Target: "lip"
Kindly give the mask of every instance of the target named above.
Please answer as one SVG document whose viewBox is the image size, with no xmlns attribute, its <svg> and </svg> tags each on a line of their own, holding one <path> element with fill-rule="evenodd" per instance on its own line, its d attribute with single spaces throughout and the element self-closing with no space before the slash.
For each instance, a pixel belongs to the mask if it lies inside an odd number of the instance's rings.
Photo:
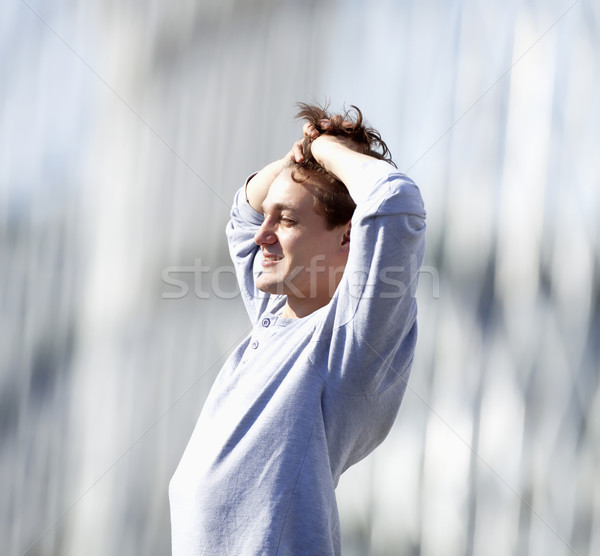
<svg viewBox="0 0 600 556">
<path fill-rule="evenodd" d="M 262 263 L 261 263 L 263 267 L 268 267 L 273 266 L 279 262 L 284 257 L 276 255 L 263 252 L 263 258 Z"/>
</svg>

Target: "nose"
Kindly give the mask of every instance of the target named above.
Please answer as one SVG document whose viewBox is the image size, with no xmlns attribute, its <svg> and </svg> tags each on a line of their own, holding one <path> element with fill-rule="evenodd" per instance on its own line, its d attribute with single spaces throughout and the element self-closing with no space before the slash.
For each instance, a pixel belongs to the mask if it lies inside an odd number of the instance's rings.
<svg viewBox="0 0 600 556">
<path fill-rule="evenodd" d="M 276 243 L 277 239 L 274 233 L 271 225 L 268 219 L 265 219 L 257 231 L 254 237 L 254 240 L 257 245 L 270 245 Z"/>
</svg>

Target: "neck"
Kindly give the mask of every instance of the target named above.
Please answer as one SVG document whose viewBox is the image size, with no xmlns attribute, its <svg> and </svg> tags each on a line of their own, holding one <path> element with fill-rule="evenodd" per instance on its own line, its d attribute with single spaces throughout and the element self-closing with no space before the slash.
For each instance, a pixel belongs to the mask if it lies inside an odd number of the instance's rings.
<svg viewBox="0 0 600 556">
<path fill-rule="evenodd" d="M 330 300 L 329 298 L 324 300 L 314 298 L 297 300 L 299 299 L 291 299 L 290 299 L 289 295 L 282 312 L 282 316 L 285 318 L 289 318 L 296 319 L 306 317 L 322 307 L 328 304 Z"/>
<path fill-rule="evenodd" d="M 345 265 L 334 267 L 335 271 L 334 275 L 335 285 L 332 291 L 330 282 L 327 287 L 318 289 L 318 293 L 312 296 L 308 295 L 303 295 L 297 296 L 288 294 L 286 302 L 282 312 L 282 317 L 296 319 L 306 317 L 329 303 L 342 278 L 344 267 L 345 269 Z"/>
</svg>

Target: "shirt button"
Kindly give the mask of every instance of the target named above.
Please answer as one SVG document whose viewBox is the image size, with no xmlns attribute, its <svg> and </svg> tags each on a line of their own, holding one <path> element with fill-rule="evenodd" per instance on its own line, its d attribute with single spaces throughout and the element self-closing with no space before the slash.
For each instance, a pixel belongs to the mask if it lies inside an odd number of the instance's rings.
<svg viewBox="0 0 600 556">
<path fill-rule="evenodd" d="M 254 340 L 251 344 L 251 348 L 253 349 L 257 349 L 259 344 L 258 341 Z"/>
<path fill-rule="evenodd" d="M 267 327 L 270 325 L 270 319 L 268 318 L 264 318 L 262 321 L 262 326 L 266 328 Z"/>
</svg>

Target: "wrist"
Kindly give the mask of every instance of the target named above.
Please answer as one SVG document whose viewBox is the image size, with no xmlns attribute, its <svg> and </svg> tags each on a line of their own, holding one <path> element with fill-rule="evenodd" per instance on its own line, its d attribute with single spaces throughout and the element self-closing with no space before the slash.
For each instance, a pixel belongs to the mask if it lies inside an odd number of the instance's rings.
<svg viewBox="0 0 600 556">
<path fill-rule="evenodd" d="M 271 162 L 247 181 L 246 188 L 246 198 L 249 204 L 257 211 L 262 213 L 262 204 L 268 193 L 270 187 L 272 183 L 286 166 L 288 158 L 284 158 Z"/>
<path fill-rule="evenodd" d="M 325 135 L 321 135 L 313 140 L 310 147 L 312 155 L 319 165 L 329 172 L 331 169 L 331 161 L 335 154 L 337 149 L 343 148 L 333 136 Z"/>
</svg>

